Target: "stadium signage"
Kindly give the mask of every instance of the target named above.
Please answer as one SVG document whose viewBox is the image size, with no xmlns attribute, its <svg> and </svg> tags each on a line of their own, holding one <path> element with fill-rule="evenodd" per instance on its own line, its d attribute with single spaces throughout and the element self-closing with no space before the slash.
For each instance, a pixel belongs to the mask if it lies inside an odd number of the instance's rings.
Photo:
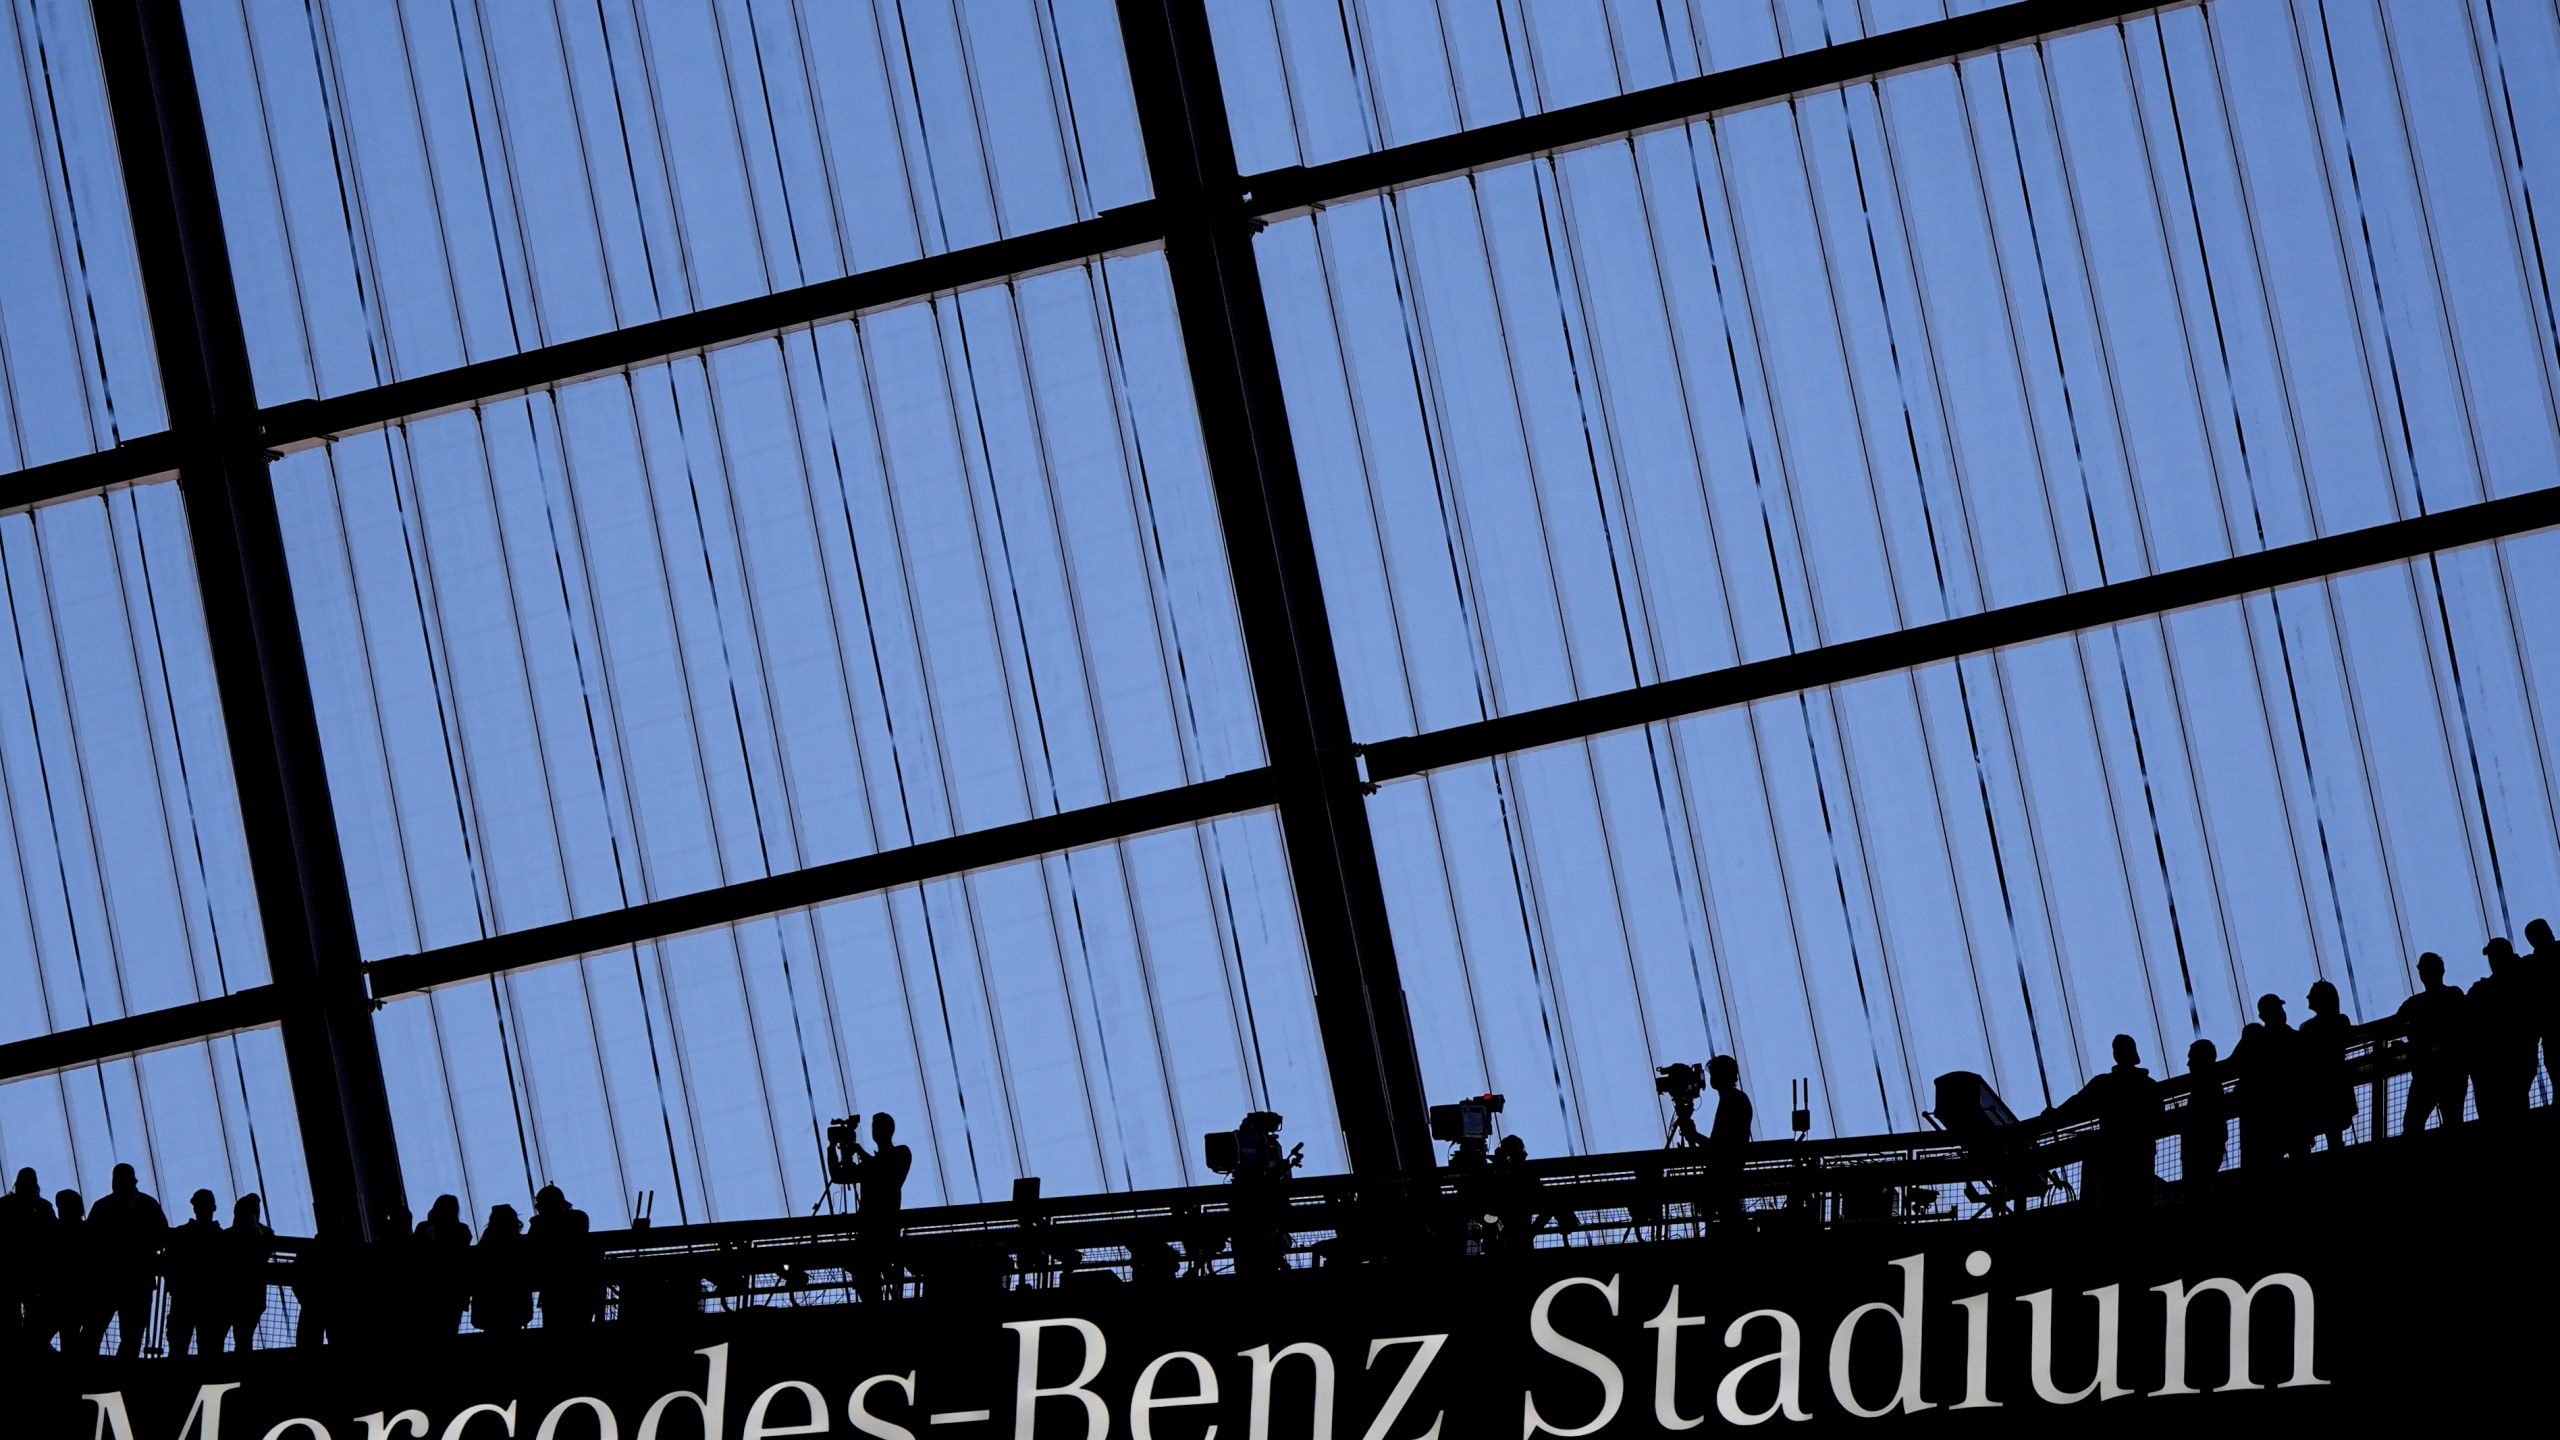
<svg viewBox="0 0 2560 1440">
<path fill-rule="evenodd" d="M 2055 1286 L 2001 1293 L 1990 1248 L 1907 1254 L 1842 1273 L 1808 1304 L 1735 1306 L 1698 1266 L 1643 1265 L 1641 1252 L 1520 1277 L 1513 1309 L 1459 1302 L 1436 1308 L 1446 1327 L 1358 1324 L 1358 1316 L 1405 1323 L 1431 1307 L 1250 1305 L 1202 1316 L 1175 1291 L 1047 1292 L 1056 1312 L 1006 1320 L 1000 1310 L 929 1333 L 846 1346 L 843 1326 L 732 1337 L 686 1351 L 646 1344 L 623 1356 L 609 1330 L 597 1332 L 594 1366 L 472 1367 L 432 1388 L 404 1376 L 367 1408 L 364 1382 L 339 1375 L 314 1394 L 288 1377 L 211 1380 L 140 1406 L 122 1388 L 84 1391 L 83 1431 L 98 1440 L 767 1440 L 790 1436 L 1008 1436 L 1015 1440 L 1298 1440 L 1452 1440 L 1652 1434 L 1818 1418 L 1878 1420 L 1933 1411 L 2039 1410 L 2144 1397 L 2324 1387 L 2313 1282 L 2300 1273 L 2200 1274 L 2138 1288 L 2115 1282 L 2057 1296 Z M 882 1368 L 848 1362 L 865 1352 L 902 1361 Z M 480 1387 L 428 1404 L 417 1391 Z"/>
</svg>

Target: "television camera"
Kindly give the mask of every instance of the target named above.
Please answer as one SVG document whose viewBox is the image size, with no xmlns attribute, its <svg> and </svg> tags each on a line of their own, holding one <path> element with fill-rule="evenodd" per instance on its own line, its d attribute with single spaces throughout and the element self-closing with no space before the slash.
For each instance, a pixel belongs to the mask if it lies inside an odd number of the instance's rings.
<svg viewBox="0 0 2560 1440">
<path fill-rule="evenodd" d="M 1281 1150 L 1279 1135 L 1284 1118 L 1275 1112 L 1250 1112 L 1235 1131 L 1210 1133 L 1204 1136 L 1204 1159 L 1211 1170 L 1240 1183 L 1281 1179 L 1303 1163 L 1303 1143 Z"/>
<path fill-rule="evenodd" d="M 860 1117 L 846 1117 L 829 1120 L 825 1126 L 827 1175 L 831 1184 L 842 1186 L 856 1185 L 863 1179 L 859 1167 L 870 1157 L 860 1138 Z"/>
<path fill-rule="evenodd" d="M 1486 1094 L 1449 1104 L 1431 1106 L 1428 1113 L 1430 1132 L 1434 1140 L 1455 1146 L 1448 1162 L 1451 1168 L 1477 1168 L 1489 1164 L 1487 1144 L 1494 1130 L 1493 1117 L 1503 1112 L 1506 1098 L 1499 1094 Z"/>
<path fill-rule="evenodd" d="M 1676 1062 L 1656 1069 L 1655 1087 L 1658 1093 L 1671 1099 L 1675 1116 L 1666 1135 L 1665 1148 L 1703 1148 L 1705 1140 L 1696 1127 L 1694 1118 L 1696 1103 L 1708 1086 L 1704 1065 Z"/>
</svg>

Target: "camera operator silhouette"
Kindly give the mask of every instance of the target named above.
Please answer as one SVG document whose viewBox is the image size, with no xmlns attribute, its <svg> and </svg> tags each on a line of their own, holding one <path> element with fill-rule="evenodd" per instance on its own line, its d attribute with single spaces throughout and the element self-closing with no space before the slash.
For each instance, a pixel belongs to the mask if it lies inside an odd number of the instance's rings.
<svg viewBox="0 0 2560 1440">
<path fill-rule="evenodd" d="M 831 1168 L 839 1179 L 849 1178 L 859 1191 L 857 1225 L 863 1255 L 857 1265 L 865 1298 L 895 1298 L 903 1272 L 897 1255 L 904 1187 L 913 1165 L 912 1148 L 895 1142 L 896 1120 L 888 1112 L 876 1112 L 871 1121 L 872 1148 L 866 1149 L 852 1133 L 851 1121 L 830 1140 L 837 1153 L 831 1157 Z"/>
<path fill-rule="evenodd" d="M 1752 1133 L 1754 1112 L 1751 1100 L 1738 1086 L 1738 1062 L 1729 1055 L 1715 1055 L 1707 1062 L 1705 1073 L 1708 1083 L 1718 1096 L 1717 1108 L 1705 1143 L 1714 1211 L 1721 1219 L 1740 1219 L 1744 1212 L 1741 1185 L 1743 1155 Z M 1683 1113 L 1674 1123 L 1689 1124 L 1688 1135 L 1695 1136 L 1694 1126 Z"/>
<path fill-rule="evenodd" d="M 2081 1090 L 2052 1111 L 2056 1121 L 2096 1120 L 2099 1130 L 2083 1172 L 2083 1198 L 2095 1204 L 2124 1210 L 2149 1206 L 2161 1109 L 2155 1080 L 2139 1062 L 2138 1045 L 2130 1035 L 2118 1034 L 2112 1039 L 2113 1068 L 2090 1079 Z"/>
<path fill-rule="evenodd" d="M 120 1162 L 112 1169 L 110 1193 L 91 1206 L 87 1221 L 100 1297 L 119 1323 L 117 1353 L 121 1358 L 139 1355 L 150 1317 L 160 1248 L 170 1227 L 158 1200 L 139 1190 L 134 1166 Z"/>
<path fill-rule="evenodd" d="M 1232 1249 L 1237 1273 L 1273 1270 L 1283 1267 L 1288 1236 L 1284 1226 L 1286 1200 L 1282 1185 L 1303 1160 L 1303 1143 L 1282 1152 L 1279 1139 L 1284 1117 L 1272 1111 L 1249 1112 L 1235 1132 L 1237 1144 L 1232 1170 L 1234 1231 Z"/>
<path fill-rule="evenodd" d="M 2416 967 L 2423 985 L 2397 1011 L 2407 1030 L 2411 1065 L 2411 1077 L 2402 1130 L 2411 1135 L 2425 1129 L 2429 1115 L 2436 1115 L 2445 1129 L 2461 1124 L 2469 1070 L 2464 1022 L 2466 1009 L 2464 992 L 2444 982 L 2445 965 L 2440 955 L 2428 951 L 2420 956 Z"/>
</svg>

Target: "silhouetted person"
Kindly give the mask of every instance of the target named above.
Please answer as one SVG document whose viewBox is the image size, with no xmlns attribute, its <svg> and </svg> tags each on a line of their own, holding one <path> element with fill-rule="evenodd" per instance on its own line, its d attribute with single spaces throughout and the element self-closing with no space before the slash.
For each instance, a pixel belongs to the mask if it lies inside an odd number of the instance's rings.
<svg viewBox="0 0 2560 1440">
<path fill-rule="evenodd" d="M 446 1336 L 457 1332 L 470 1299 L 469 1265 L 472 1236 L 468 1226 L 461 1216 L 458 1197 L 447 1194 L 436 1197 L 425 1219 L 413 1230 L 411 1262 L 417 1277 L 418 1327 L 429 1336 Z"/>
<path fill-rule="evenodd" d="M 2560 1009 L 2560 941 L 2555 941 L 2553 927 L 2547 919 L 2537 918 L 2527 923 L 2524 933 L 2532 949 L 2522 960 L 2524 987 L 2532 1010 L 2534 1031 L 2542 1069 L 2555 1086 L 2560 1086 L 2560 1040 L 2555 1040 L 2555 1012 Z M 2560 1095 L 2547 1095 L 2545 1100 L 2560 1101 Z"/>
<path fill-rule="evenodd" d="M 18 1171 L 12 1189 L 0 1197 L 0 1357 L 38 1348 L 35 1330 L 43 1309 L 42 1273 L 48 1263 L 55 1215 L 52 1205 L 43 1197 L 36 1172 L 30 1167 Z"/>
<path fill-rule="evenodd" d="M 533 1291 L 530 1275 L 530 1256 L 521 1219 L 511 1205 L 497 1204 L 491 1208 L 478 1243 L 472 1251 L 470 1320 L 475 1329 L 484 1332 L 510 1332 L 524 1329 L 532 1321 Z"/>
<path fill-rule="evenodd" d="M 2092 1078 L 2080 1091 L 2055 1109 L 2055 1119 L 2097 1121 L 2096 1144 L 2083 1171 L 2084 1199 L 2113 1208 L 2147 1207 L 2155 1171 L 2156 1141 L 2160 1126 L 2160 1104 L 2156 1081 L 2140 1063 L 2137 1044 L 2129 1035 L 2118 1034 L 2112 1041 L 2113 1068 Z"/>
<path fill-rule="evenodd" d="M 1708 1083 L 1717 1096 L 1717 1109 L 1706 1139 L 1707 1176 L 1712 1190 L 1711 1207 L 1721 1219 L 1739 1219 L 1743 1216 L 1742 1175 L 1744 1149 L 1751 1140 L 1754 1114 L 1751 1099 L 1738 1086 L 1738 1063 L 1729 1055 L 1715 1055 L 1706 1064 Z"/>
<path fill-rule="evenodd" d="M 902 1223 L 903 1188 L 914 1163 L 911 1148 L 895 1142 L 896 1120 L 888 1112 L 876 1112 L 871 1121 L 873 1148 L 866 1150 L 856 1142 L 851 1148 L 859 1195 L 857 1217 L 861 1256 L 857 1265 L 863 1277 L 865 1298 L 885 1298 L 901 1274 L 899 1234 Z"/>
<path fill-rule="evenodd" d="M 2181 1181 L 2192 1195 L 2211 1188 L 2228 1152 L 2230 1107 L 2224 1087 L 2225 1073 L 2213 1041 L 2200 1038 L 2191 1043 L 2188 1053 L 2189 1100 L 2178 1116 Z"/>
<path fill-rule="evenodd" d="M 2258 1021 L 2246 1026 L 2230 1060 L 2238 1078 L 2238 1111 L 2241 1127 L 2241 1162 L 2244 1170 L 2302 1154 L 2307 1147 L 2308 1128 L 2303 1108 L 2303 1052 L 2299 1033 L 2287 1021 L 2283 999 L 2270 993 L 2257 1000 Z"/>
<path fill-rule="evenodd" d="M 83 1198 L 77 1190 L 58 1190 L 52 1203 L 57 1217 L 50 1264 L 41 1276 L 43 1312 L 36 1341 L 41 1345 L 58 1334 L 64 1356 L 96 1356 L 112 1306 L 97 1284 L 100 1262 L 96 1237 Z"/>
<path fill-rule="evenodd" d="M 2522 1113 L 2529 1105 L 2538 1038 L 2520 963 L 2509 940 L 2500 936 L 2482 947 L 2490 973 L 2472 985 L 2465 1001 L 2475 1107 L 2482 1119 Z"/>
<path fill-rule="evenodd" d="M 112 1170 L 110 1193 L 91 1205 L 88 1220 L 96 1276 L 102 1298 L 119 1324 L 118 1356 L 139 1356 L 150 1317 L 160 1249 L 169 1228 L 165 1213 L 157 1200 L 139 1189 L 135 1169 L 120 1162 Z"/>
<path fill-rule="evenodd" d="M 1150 1285 L 1168 1283 L 1179 1275 L 1180 1255 L 1169 1241 L 1159 1238 L 1144 1238 L 1132 1242 L 1129 1247 L 1130 1278 L 1134 1283 Z"/>
<path fill-rule="evenodd" d="M 272 1231 L 262 1221 L 262 1198 L 253 1191 L 236 1198 L 231 1225 L 223 1232 L 221 1283 L 227 1294 L 223 1319 L 238 1353 L 253 1349 L 256 1328 L 268 1305 L 268 1264 L 274 1252 Z"/>
<path fill-rule="evenodd" d="M 579 1326 L 594 1322 L 601 1308 L 601 1289 L 587 1214 L 571 1205 L 557 1185 L 545 1185 L 536 1195 L 527 1238 L 534 1255 L 544 1327 Z"/>
<path fill-rule="evenodd" d="M 2435 952 L 2425 952 L 2416 963 L 2422 986 L 2396 1012 L 2407 1031 L 2411 1065 L 2411 1079 L 2403 1124 L 2404 1133 L 2414 1134 L 2424 1129 L 2431 1113 L 2447 1128 L 2461 1124 L 2469 1075 L 2464 1032 L 2465 996 L 2444 981 L 2444 961 Z"/>
<path fill-rule="evenodd" d="M 2297 1030 L 2302 1054 L 2302 1101 L 2309 1134 L 2325 1137 L 2329 1150 L 2341 1149 L 2354 1124 L 2356 1105 L 2354 1086 L 2345 1059 L 2351 1023 L 2343 1014 L 2335 984 L 2323 978 L 2312 985 L 2305 999 L 2312 1013 Z"/>
<path fill-rule="evenodd" d="M 218 1348 L 222 1326 L 217 1318 L 224 1308 L 219 1287 L 223 1227 L 216 1218 L 217 1198 L 209 1189 L 199 1189 L 189 1198 L 193 1217 L 170 1231 L 163 1251 L 163 1272 L 170 1299 L 166 1351 L 171 1356 L 187 1355 L 192 1340 L 200 1353 L 211 1354 Z"/>
</svg>

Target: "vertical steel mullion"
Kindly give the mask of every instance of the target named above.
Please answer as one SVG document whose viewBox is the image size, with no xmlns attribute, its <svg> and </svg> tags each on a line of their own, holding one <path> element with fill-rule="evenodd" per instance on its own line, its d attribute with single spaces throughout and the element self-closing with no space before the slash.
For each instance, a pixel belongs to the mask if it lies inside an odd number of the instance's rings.
<svg viewBox="0 0 2560 1440">
<path fill-rule="evenodd" d="M 201 110 L 178 0 L 98 0 L 92 9 L 166 409 L 247 849 L 318 1227 L 323 1237 L 391 1238 L 403 1215 L 404 1193 L 311 692 Z"/>
<path fill-rule="evenodd" d="M 1281 825 L 1310 961 L 1317 1017 L 1351 1165 L 1364 1173 L 1429 1169 L 1434 1162 L 1413 1040 L 1391 940 L 1384 898 L 1253 245 L 1257 223 L 1247 214 L 1207 21 L 1200 0 L 1118 0 L 1118 12 L 1155 196 L 1165 212 L 1167 263 L 1276 790 Z"/>
</svg>

